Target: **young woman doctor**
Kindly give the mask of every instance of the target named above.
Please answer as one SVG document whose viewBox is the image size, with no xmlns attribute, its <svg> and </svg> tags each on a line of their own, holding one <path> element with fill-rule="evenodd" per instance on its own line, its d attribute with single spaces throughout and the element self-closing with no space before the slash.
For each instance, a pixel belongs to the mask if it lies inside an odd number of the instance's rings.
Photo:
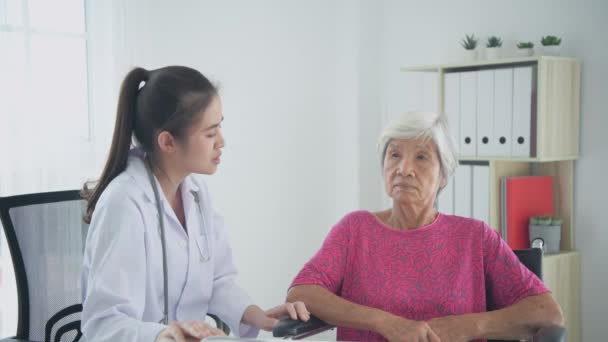
<svg viewBox="0 0 608 342">
<path fill-rule="evenodd" d="M 255 337 L 260 329 L 269 330 L 284 316 L 309 320 L 309 314 L 302 302 L 287 303 L 267 311 L 261 310 L 235 282 L 236 273 L 222 218 L 212 207 L 205 183 L 197 174 L 211 175 L 217 171 L 224 142 L 221 127 L 223 116 L 221 101 L 215 86 L 198 71 L 186 67 L 172 66 L 149 71 L 137 67 L 127 75 L 121 86 L 115 129 L 107 163 L 95 188 L 87 195 L 88 205 L 85 221 L 90 224 L 84 256 L 82 279 L 83 297 L 82 330 L 86 341 L 160 341 L 167 338 L 182 341 L 224 334 L 219 330 L 202 322 L 208 312 L 219 316 L 240 337 Z M 131 149 L 133 135 L 137 146 Z"/>
</svg>

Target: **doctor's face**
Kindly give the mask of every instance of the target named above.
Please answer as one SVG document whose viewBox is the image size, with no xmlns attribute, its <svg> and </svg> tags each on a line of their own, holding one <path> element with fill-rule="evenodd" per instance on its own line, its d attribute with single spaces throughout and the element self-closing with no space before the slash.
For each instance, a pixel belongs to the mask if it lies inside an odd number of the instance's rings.
<svg viewBox="0 0 608 342">
<path fill-rule="evenodd" d="M 189 172 L 209 175 L 215 173 L 220 162 L 220 157 L 225 143 L 221 127 L 223 116 L 222 106 L 220 98 L 216 94 L 206 109 L 201 115 L 201 119 L 196 122 L 188 131 L 186 146 L 182 149 L 183 163 L 184 168 Z"/>
</svg>

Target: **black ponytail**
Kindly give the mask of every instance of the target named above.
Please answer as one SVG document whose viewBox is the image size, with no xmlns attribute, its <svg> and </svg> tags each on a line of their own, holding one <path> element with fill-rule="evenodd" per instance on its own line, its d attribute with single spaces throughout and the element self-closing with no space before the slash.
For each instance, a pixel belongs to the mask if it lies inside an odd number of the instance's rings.
<svg viewBox="0 0 608 342">
<path fill-rule="evenodd" d="M 92 215 L 98 200 L 101 194 L 112 180 L 119 174 L 125 170 L 129 152 L 132 142 L 132 138 L 134 127 L 137 102 L 137 96 L 140 84 L 148 80 L 148 71 L 142 68 L 136 68 L 129 72 L 122 83 L 118 103 L 115 126 L 107 163 L 104 168 L 101 176 L 95 188 L 90 192 L 86 183 L 83 189 L 83 195 L 88 201 L 84 222 L 90 223 Z"/>
<path fill-rule="evenodd" d="M 90 223 L 96 205 L 101 195 L 111 181 L 126 169 L 130 149 L 135 135 L 137 143 L 148 153 L 153 154 L 156 149 L 156 137 L 162 131 L 167 131 L 177 138 L 182 138 L 185 134 L 187 128 L 200 116 L 217 93 L 217 88 L 199 72 L 193 69 L 181 66 L 171 66 L 149 71 L 138 67 L 129 72 L 122 83 L 117 107 L 116 122 L 108 158 L 100 178 L 93 189 L 89 189 L 88 184 L 83 185 L 82 196 L 88 201 L 84 222 Z M 139 89 L 143 81 L 144 85 Z"/>
</svg>

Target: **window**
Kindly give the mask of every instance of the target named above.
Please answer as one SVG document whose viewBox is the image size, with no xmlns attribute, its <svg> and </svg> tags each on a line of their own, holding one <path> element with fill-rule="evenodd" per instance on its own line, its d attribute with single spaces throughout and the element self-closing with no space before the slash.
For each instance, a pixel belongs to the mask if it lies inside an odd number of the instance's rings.
<svg viewBox="0 0 608 342">
<path fill-rule="evenodd" d="M 87 37 L 85 26 L 84 0 L 0 0 L 0 92 L 3 106 L 2 110 L 3 135 L 12 137 L 14 141 L 21 142 L 25 141 L 24 137 L 34 134 L 41 138 L 58 138 L 52 134 L 53 128 L 66 123 L 70 124 L 72 136 L 62 136 L 69 139 L 76 137 L 89 139 L 89 123 L 86 45 Z"/>
<path fill-rule="evenodd" d="M 90 153 L 83 146 L 90 145 L 91 136 L 87 55 L 87 37 L 84 0 L 0 0 L 0 145 L 11 147 L 2 149 L 2 161 L 0 165 L 0 196 L 55 190 L 76 183 L 71 179 L 82 174 L 75 166 L 88 164 L 84 157 Z M 2 300 L 0 307 L 0 338 L 15 335 L 17 320 L 17 300 L 15 280 L 11 257 L 6 242 L 4 231 L 0 228 L 0 296 Z"/>
</svg>

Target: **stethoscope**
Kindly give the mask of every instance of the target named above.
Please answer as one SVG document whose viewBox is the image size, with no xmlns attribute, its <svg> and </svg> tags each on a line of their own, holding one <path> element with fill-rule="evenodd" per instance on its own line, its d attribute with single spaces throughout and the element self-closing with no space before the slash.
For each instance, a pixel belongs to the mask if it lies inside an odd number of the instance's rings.
<svg viewBox="0 0 608 342">
<path fill-rule="evenodd" d="M 167 325 L 168 325 L 168 272 L 166 248 L 166 241 L 164 219 L 164 211 L 158 188 L 153 174 L 147 158 L 145 158 L 144 161 L 145 166 L 150 182 L 152 186 L 156 203 L 159 220 L 159 228 L 161 240 L 162 255 L 163 261 L 163 289 L 164 303 L 163 318 L 158 322 Z M 197 191 L 191 191 L 192 194 L 197 205 L 201 224 L 205 225 L 205 219 L 203 211 L 201 207 L 199 195 Z M 205 227 L 203 227 L 203 234 L 205 242 L 205 253 L 200 254 L 205 254 L 200 260 L 206 262 L 210 260 L 210 249 Z M 202 253 L 202 246 L 199 247 Z"/>
</svg>

